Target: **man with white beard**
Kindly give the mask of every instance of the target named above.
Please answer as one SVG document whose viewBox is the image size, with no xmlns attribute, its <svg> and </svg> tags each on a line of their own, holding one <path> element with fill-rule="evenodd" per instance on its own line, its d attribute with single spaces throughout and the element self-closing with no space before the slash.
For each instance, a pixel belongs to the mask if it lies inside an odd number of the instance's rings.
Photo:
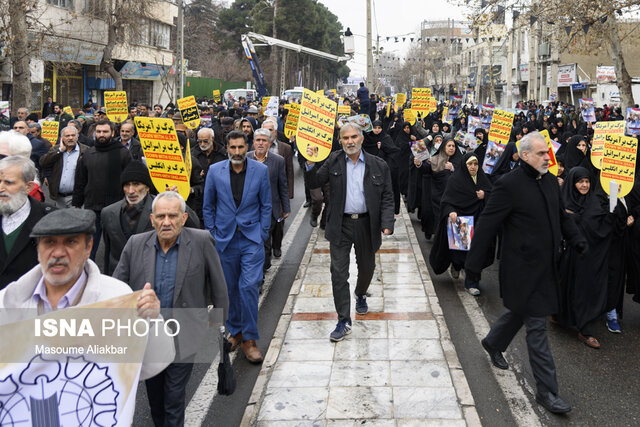
<svg viewBox="0 0 640 427">
<path fill-rule="evenodd" d="M 28 157 L 10 156 L 0 160 L 0 214 L 2 229 L 0 236 L 0 290 L 17 279 L 37 264 L 37 244 L 35 240 L 29 237 L 34 225 L 53 208 L 39 202 L 28 195 L 34 188 L 37 171 L 35 165 Z"/>
</svg>

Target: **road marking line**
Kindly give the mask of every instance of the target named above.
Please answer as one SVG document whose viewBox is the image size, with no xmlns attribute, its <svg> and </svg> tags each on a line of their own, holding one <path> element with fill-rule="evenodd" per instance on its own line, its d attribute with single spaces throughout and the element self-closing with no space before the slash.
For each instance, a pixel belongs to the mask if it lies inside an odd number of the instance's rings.
<svg viewBox="0 0 640 427">
<path fill-rule="evenodd" d="M 217 396 L 217 384 L 218 378 L 217 369 L 219 362 L 219 355 L 213 361 L 201 381 L 197 389 L 189 403 L 185 411 L 185 425 L 190 426 L 201 426 L 203 423 L 215 397 Z M 294 238 L 295 238 L 302 223 L 307 210 L 301 206 L 293 220 L 283 239 L 282 246 L 282 255 L 280 259 L 272 258 L 272 266 L 265 275 L 265 281 L 263 287 L 263 292 L 260 296 L 259 301 L 259 310 L 268 294 L 275 277 L 283 261 L 287 255 Z M 236 356 L 242 351 L 239 349 L 230 355 L 231 363 L 235 360 Z"/>
</svg>

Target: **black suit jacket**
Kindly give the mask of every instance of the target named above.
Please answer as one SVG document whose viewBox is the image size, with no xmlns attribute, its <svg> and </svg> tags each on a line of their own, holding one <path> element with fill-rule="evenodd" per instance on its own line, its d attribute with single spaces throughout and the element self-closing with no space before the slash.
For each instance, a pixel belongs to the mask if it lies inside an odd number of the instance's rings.
<svg viewBox="0 0 640 427">
<path fill-rule="evenodd" d="M 10 253 L 6 253 L 3 233 L 0 229 L 0 289 L 2 289 L 12 282 L 16 280 L 32 268 L 38 263 L 37 256 L 37 242 L 35 238 L 30 238 L 29 236 L 35 224 L 45 215 L 53 210 L 53 207 L 41 203 L 29 196 L 29 201 L 31 205 L 31 210 L 29 215 L 23 224 L 22 228 L 12 248 Z"/>
<path fill-rule="evenodd" d="M 363 151 L 365 160 L 364 189 L 366 204 L 369 215 L 373 249 L 377 251 L 381 244 L 381 231 L 386 228 L 393 231 L 395 222 L 394 213 L 395 208 L 392 189 L 390 169 L 384 160 Z M 319 168 L 317 165 L 307 172 L 310 183 L 310 188 L 317 188 L 329 182 L 331 194 L 328 205 L 328 211 L 325 237 L 334 244 L 339 244 L 342 236 L 342 224 L 346 195 L 346 187 L 347 183 L 345 154 L 343 150 L 333 152 Z"/>
<path fill-rule="evenodd" d="M 289 144 L 279 141 L 278 140 L 277 146 L 278 154 L 284 158 L 286 170 L 286 174 L 288 185 L 288 195 L 291 200 L 294 196 L 294 183 L 293 160 L 293 155 L 291 146 Z"/>
<path fill-rule="evenodd" d="M 506 174 L 496 182 L 475 229 L 464 267 L 472 273 L 479 273 L 483 269 L 487 255 L 499 231 L 502 230 L 501 258 L 499 277 L 501 294 L 505 307 L 518 314 L 539 317 L 557 313 L 559 308 L 558 269 L 563 237 L 573 245 L 586 241 L 573 221 L 565 211 L 556 177 L 548 173 L 537 179 L 538 172 L 523 161 L 521 166 Z"/>
</svg>

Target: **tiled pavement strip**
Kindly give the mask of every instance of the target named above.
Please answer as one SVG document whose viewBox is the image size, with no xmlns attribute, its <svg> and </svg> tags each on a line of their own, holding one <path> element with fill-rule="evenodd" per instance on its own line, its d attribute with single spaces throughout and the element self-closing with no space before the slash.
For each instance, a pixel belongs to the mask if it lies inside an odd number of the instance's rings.
<svg viewBox="0 0 640 427">
<path fill-rule="evenodd" d="M 319 228 L 312 234 L 243 418 L 242 426 L 343 426 L 362 425 L 365 420 L 367 426 L 481 426 L 470 390 L 455 351 L 434 289 L 407 212 L 402 205 L 402 212 L 396 219 L 394 236 L 383 237 L 382 247 L 377 255 L 377 267 L 369 291 L 369 314 L 362 316 L 355 314 L 352 300 L 353 331 L 340 343 L 331 343 L 328 338 L 337 321 L 332 296 L 329 266 L 329 245 Z M 352 294 L 357 274 L 355 255 L 351 252 L 350 279 Z"/>
</svg>

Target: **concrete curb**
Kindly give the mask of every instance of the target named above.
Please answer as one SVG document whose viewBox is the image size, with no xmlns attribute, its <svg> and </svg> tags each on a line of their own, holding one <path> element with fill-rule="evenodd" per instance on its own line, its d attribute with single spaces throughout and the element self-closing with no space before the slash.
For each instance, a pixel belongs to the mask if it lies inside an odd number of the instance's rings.
<svg viewBox="0 0 640 427">
<path fill-rule="evenodd" d="M 440 340 L 449 369 L 460 407 L 461 407 L 465 421 L 468 426 L 482 426 L 468 382 L 459 360 L 443 315 L 441 307 L 424 258 L 420 256 L 422 252 L 420 247 L 412 225 L 412 221 L 404 205 L 401 205 L 401 211 L 403 220 L 407 228 L 407 232 L 419 269 L 420 276 L 427 295 L 427 299 L 434 317 L 437 323 L 440 335 Z"/>
<path fill-rule="evenodd" d="M 302 281 L 318 238 L 318 230 L 317 228 L 312 232 L 307 246 L 289 294 L 288 298 L 264 359 L 261 369 L 246 407 L 240 426 L 248 426 L 255 425 L 260 407 L 266 391 L 268 383 L 282 347 L 284 338 L 290 323 L 294 304 L 301 287 Z"/>
</svg>

